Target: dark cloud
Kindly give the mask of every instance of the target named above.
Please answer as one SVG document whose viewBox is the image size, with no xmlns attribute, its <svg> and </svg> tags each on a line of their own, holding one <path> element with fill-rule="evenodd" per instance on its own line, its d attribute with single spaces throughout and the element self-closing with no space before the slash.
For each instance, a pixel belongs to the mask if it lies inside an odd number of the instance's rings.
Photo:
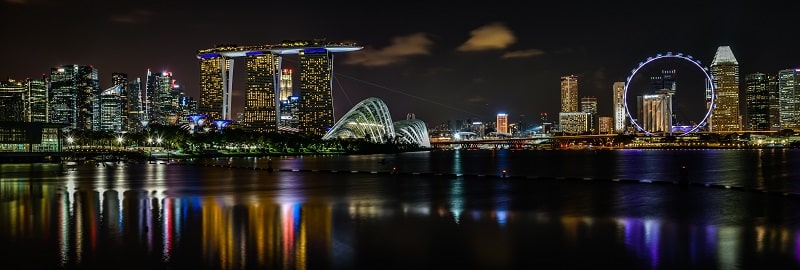
<svg viewBox="0 0 800 270">
<path fill-rule="evenodd" d="M 406 61 L 410 56 L 425 55 L 431 55 L 430 47 L 434 44 L 425 33 L 417 33 L 406 36 L 393 37 L 392 44 L 381 49 L 367 47 L 360 51 L 349 54 L 345 61 L 345 64 L 366 66 L 370 67 L 379 66 L 385 66 Z"/>
<path fill-rule="evenodd" d="M 463 44 L 456 49 L 459 51 L 480 51 L 504 49 L 516 42 L 516 38 L 510 29 L 501 23 L 492 23 L 471 31 L 471 37 Z"/>
<path fill-rule="evenodd" d="M 500 57 L 505 59 L 514 58 L 526 58 L 538 56 L 545 54 L 545 52 L 541 50 L 537 49 L 527 49 L 529 50 L 512 51 L 504 53 L 504 54 Z"/>
</svg>

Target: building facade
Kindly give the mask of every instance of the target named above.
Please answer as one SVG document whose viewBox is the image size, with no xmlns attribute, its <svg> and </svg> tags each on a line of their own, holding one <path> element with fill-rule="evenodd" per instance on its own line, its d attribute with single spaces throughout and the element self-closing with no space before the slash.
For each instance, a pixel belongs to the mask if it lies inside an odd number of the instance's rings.
<svg viewBox="0 0 800 270">
<path fill-rule="evenodd" d="M 253 94 L 245 94 L 250 102 L 242 119 L 250 129 L 264 132 L 293 131 L 316 136 L 322 136 L 334 125 L 333 99 L 332 94 L 333 58 L 335 53 L 359 50 L 364 48 L 351 43 L 332 43 L 321 40 L 311 41 L 285 41 L 279 44 L 250 46 L 222 45 L 211 49 L 199 50 L 197 56 L 200 61 L 201 75 L 201 96 L 198 111 L 212 119 L 231 119 L 231 94 L 234 57 L 245 57 L 250 59 L 247 65 L 248 73 L 248 90 Z M 297 93 L 292 93 L 292 71 L 281 67 L 280 57 L 285 54 L 299 54 L 299 80 Z M 295 110 L 288 108 L 282 108 L 281 104 L 291 104 L 291 96 L 299 97 L 296 108 L 297 114 L 290 116 L 298 121 L 296 127 L 281 125 L 288 122 L 280 112 Z"/>
<path fill-rule="evenodd" d="M 48 80 L 44 75 L 42 79 L 27 79 L 26 83 L 28 95 L 27 96 L 27 106 L 26 106 L 29 122 L 35 122 L 46 123 L 48 120 L 49 105 L 48 98 Z"/>
<path fill-rule="evenodd" d="M 562 76 L 560 89 L 561 89 L 561 112 L 579 112 L 578 107 L 579 103 L 578 96 L 578 76 L 574 75 L 570 75 L 568 76 Z"/>
<path fill-rule="evenodd" d="M 79 65 L 65 65 L 63 66 L 51 68 L 50 75 L 50 88 L 49 92 L 50 116 L 49 122 L 63 124 L 67 125 L 67 129 L 92 130 L 93 120 L 93 98 L 100 93 L 98 75 L 98 71 L 91 66 Z"/>
<path fill-rule="evenodd" d="M 800 130 L 800 104 L 797 103 L 800 99 L 800 69 L 785 69 L 779 71 L 778 76 L 779 106 L 780 129 L 787 129 Z"/>
<path fill-rule="evenodd" d="M 710 73 L 712 77 L 716 95 L 711 115 L 710 126 L 711 131 L 715 132 L 740 131 L 742 126 L 741 116 L 739 110 L 739 64 L 729 46 L 719 46 L 710 67 Z"/>
<path fill-rule="evenodd" d="M 143 96 L 144 117 L 148 124 L 170 125 L 175 124 L 177 105 L 177 98 L 174 94 L 174 82 L 172 73 L 167 71 L 159 73 L 153 73 L 148 68 L 145 84 L 145 92 Z"/>
<path fill-rule="evenodd" d="M 625 107 L 625 92 L 624 90 L 625 82 L 621 81 L 613 82 L 612 89 L 613 111 L 613 129 L 615 133 L 622 133 L 626 130 L 626 125 L 627 113 Z"/>
<path fill-rule="evenodd" d="M 599 117 L 598 120 L 599 125 L 598 126 L 598 130 L 599 134 L 612 134 L 614 133 L 613 124 L 613 119 L 614 118 L 605 116 L 606 117 Z"/>
<path fill-rule="evenodd" d="M 102 91 L 95 100 L 95 124 L 93 130 L 117 133 L 123 132 L 123 104 L 125 103 L 122 96 L 123 86 L 118 84 Z"/>
<path fill-rule="evenodd" d="M 589 131 L 593 134 L 597 132 L 599 123 L 597 123 L 598 119 L 598 114 L 597 97 L 582 97 L 580 102 L 581 108 L 581 112 L 588 113 L 589 115 Z"/>
<path fill-rule="evenodd" d="M 127 94 L 128 100 L 128 120 L 126 130 L 130 132 L 134 132 L 141 131 L 144 126 L 146 126 L 146 121 L 145 123 L 141 122 L 146 120 L 144 113 L 142 98 L 143 94 L 141 86 L 141 78 L 137 78 L 129 80 L 127 88 L 128 92 Z"/>
<path fill-rule="evenodd" d="M 770 88 L 775 85 L 770 82 L 774 80 L 774 76 L 769 76 L 763 73 L 753 73 L 745 76 L 746 110 L 746 129 L 749 130 L 766 131 L 771 129 L 770 118 L 770 111 L 771 97 L 770 93 L 774 91 Z"/>
<path fill-rule="evenodd" d="M 496 115 L 496 129 L 497 133 L 501 133 L 505 134 L 509 133 L 508 118 L 508 114 L 504 113 L 500 113 Z"/>
<path fill-rule="evenodd" d="M 243 125 L 246 130 L 264 132 L 277 132 L 278 120 L 277 116 L 279 103 L 276 97 L 276 85 L 280 83 L 280 77 L 281 73 L 277 70 L 281 67 L 281 56 L 269 53 L 259 53 L 245 56 L 247 71 L 247 87 L 243 120 Z"/>
<path fill-rule="evenodd" d="M 117 86 L 120 88 L 119 93 L 121 112 L 120 111 L 121 126 L 120 131 L 128 131 L 128 127 L 130 126 L 130 119 L 129 119 L 131 104 L 128 76 L 124 73 L 114 72 L 116 73 L 112 73 L 112 87 Z"/>
<path fill-rule="evenodd" d="M 0 121 L 27 122 L 28 120 L 28 116 L 26 108 L 27 104 L 27 87 L 23 82 L 10 79 L 9 80 L 0 82 Z"/>
<path fill-rule="evenodd" d="M 642 128 L 649 132 L 658 132 L 660 133 L 672 131 L 672 91 L 665 89 L 651 95 L 642 95 L 642 116 L 640 122 Z"/>
<path fill-rule="evenodd" d="M 298 129 L 300 133 L 321 136 L 325 134 L 334 124 L 334 118 L 331 81 L 332 75 L 333 54 L 323 49 L 308 49 L 300 52 L 300 77 L 299 86 L 300 90 L 299 117 Z"/>
<path fill-rule="evenodd" d="M 223 82 L 227 83 L 227 76 L 232 70 L 232 59 L 224 58 L 221 54 L 215 53 L 206 53 L 198 56 L 200 65 L 200 79 L 201 93 L 198 105 L 198 112 L 206 115 L 207 118 L 214 119 L 224 119 L 222 114 L 223 108 L 223 93 L 224 89 Z"/>
<path fill-rule="evenodd" d="M 559 124 L 561 132 L 565 135 L 574 135 L 583 134 L 589 131 L 589 114 L 581 112 L 560 112 L 559 115 Z"/>
</svg>

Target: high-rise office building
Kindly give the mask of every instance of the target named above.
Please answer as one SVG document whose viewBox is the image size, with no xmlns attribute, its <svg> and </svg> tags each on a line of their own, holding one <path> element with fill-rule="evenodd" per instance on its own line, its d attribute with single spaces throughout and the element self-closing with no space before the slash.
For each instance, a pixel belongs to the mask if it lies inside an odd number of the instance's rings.
<svg viewBox="0 0 800 270">
<path fill-rule="evenodd" d="M 763 73 L 753 73 L 745 76 L 746 97 L 746 129 L 762 131 L 770 130 L 770 93 L 773 92 L 770 88 L 776 86 L 769 81 L 774 80 L 774 76 L 769 76 Z"/>
<path fill-rule="evenodd" d="M 141 122 L 146 120 L 144 113 L 142 99 L 143 94 L 141 90 L 141 79 L 137 77 L 137 78 L 130 80 L 127 87 L 128 91 L 127 95 L 128 97 L 128 124 L 125 130 L 132 132 L 140 131 L 147 123 Z"/>
<path fill-rule="evenodd" d="M 504 113 L 500 113 L 496 115 L 496 132 L 501 133 L 505 134 L 509 133 L 508 122 L 508 114 Z"/>
<path fill-rule="evenodd" d="M 589 129 L 590 132 L 595 133 L 597 130 L 598 113 L 597 102 L 597 97 L 582 97 L 580 102 L 581 108 L 581 112 L 588 113 Z"/>
<path fill-rule="evenodd" d="M 769 104 L 769 108 L 768 119 L 770 130 L 780 130 L 780 95 L 778 77 L 777 75 L 768 75 L 768 86 Z"/>
<path fill-rule="evenodd" d="M 293 82 L 292 73 L 293 75 L 292 69 L 286 68 L 281 69 L 280 82 L 279 100 L 283 101 L 284 100 L 288 100 L 290 96 L 293 96 Z"/>
<path fill-rule="evenodd" d="M 173 85 L 174 81 L 171 72 L 152 73 L 148 68 L 145 86 L 145 93 L 143 96 L 143 104 L 146 118 L 148 125 L 153 124 L 167 125 L 174 124 L 170 119 L 176 119 L 175 115 L 177 100 L 173 93 Z"/>
<path fill-rule="evenodd" d="M 561 112 L 578 112 L 578 75 L 570 75 L 568 76 L 562 76 L 561 79 Z"/>
<path fill-rule="evenodd" d="M 595 97 L 582 97 L 580 102 L 581 108 L 581 112 L 591 113 L 596 115 L 598 112 L 597 102 L 597 98 Z"/>
<path fill-rule="evenodd" d="M 800 104 L 797 103 L 800 101 L 800 69 L 785 69 L 779 71 L 778 76 L 779 106 L 780 129 L 787 129 L 800 130 Z"/>
<path fill-rule="evenodd" d="M 48 83 L 46 77 L 43 76 L 42 79 L 27 79 L 26 83 L 27 85 L 27 107 L 28 121 L 33 122 L 39 122 L 44 123 L 48 121 Z"/>
<path fill-rule="evenodd" d="M 24 122 L 28 122 L 28 116 L 26 112 L 26 105 L 27 87 L 23 82 L 10 79 L 6 81 L 0 81 L 0 121 Z"/>
<path fill-rule="evenodd" d="M 278 117 L 278 127 L 279 131 L 286 131 L 294 133 L 298 132 L 298 123 L 299 117 L 298 113 L 299 101 L 300 101 L 298 96 L 294 95 L 293 88 L 293 70 L 288 68 L 281 69 L 280 81 Z"/>
<path fill-rule="evenodd" d="M 617 133 L 621 133 L 625 131 L 627 112 L 625 111 L 624 96 L 624 88 L 625 82 L 619 81 L 613 83 L 612 89 L 613 99 L 613 130 Z"/>
<path fill-rule="evenodd" d="M 112 74 L 112 86 L 120 86 L 120 91 L 119 95 L 121 102 L 120 107 L 121 105 L 121 131 L 127 131 L 130 124 L 129 116 L 130 114 L 130 95 L 129 84 L 127 74 L 117 72 Z"/>
<path fill-rule="evenodd" d="M 582 112 L 559 112 L 559 125 L 561 132 L 565 135 L 569 135 L 582 134 L 589 131 L 589 114 Z"/>
<path fill-rule="evenodd" d="M 123 111 L 123 106 L 124 102 L 122 96 L 122 89 L 123 85 L 118 84 L 102 91 L 96 99 L 95 108 L 95 123 L 93 130 L 98 131 L 102 131 L 118 133 L 123 131 L 123 125 L 122 121 Z"/>
<path fill-rule="evenodd" d="M 279 69 L 281 65 L 281 56 L 267 52 L 256 54 L 251 53 L 245 57 L 247 70 L 247 87 L 244 111 L 243 124 L 246 129 L 251 131 L 268 132 L 276 132 L 278 125 L 278 100 L 276 96 L 276 85 L 281 82 Z"/>
<path fill-rule="evenodd" d="M 50 116 L 49 122 L 56 123 L 67 124 L 69 129 L 92 130 L 93 120 L 93 98 L 101 92 L 99 88 L 98 71 L 94 67 L 82 65 L 65 65 L 63 66 L 51 68 L 50 75 L 50 88 L 49 92 Z"/>
<path fill-rule="evenodd" d="M 598 133 L 601 134 L 611 134 L 614 132 L 612 122 L 613 124 L 613 120 L 612 117 L 608 117 L 607 116 L 603 117 L 599 117 L 598 124 L 599 122 L 598 129 Z"/>
<path fill-rule="evenodd" d="M 713 132 L 741 131 L 741 116 L 739 112 L 739 64 L 729 46 L 719 46 L 710 67 L 710 73 L 712 77 L 716 95 L 711 117 L 710 125 Z"/>
</svg>

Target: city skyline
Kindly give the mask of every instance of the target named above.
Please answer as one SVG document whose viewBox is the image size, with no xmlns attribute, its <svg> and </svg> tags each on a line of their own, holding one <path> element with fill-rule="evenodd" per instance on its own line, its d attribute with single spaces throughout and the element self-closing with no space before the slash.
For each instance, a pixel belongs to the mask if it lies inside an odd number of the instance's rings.
<svg viewBox="0 0 800 270">
<path fill-rule="evenodd" d="M 254 45 L 275 43 L 284 40 L 303 40 L 323 38 L 333 41 L 353 41 L 366 49 L 337 58 L 333 83 L 333 101 L 337 120 L 359 101 L 372 96 L 387 100 L 394 120 L 400 120 L 411 112 L 431 126 L 445 120 L 474 118 L 486 121 L 494 118 L 497 113 L 508 113 L 510 122 L 525 121 L 534 122 L 543 111 L 552 116 L 559 113 L 559 78 L 573 74 L 579 76 L 579 97 L 597 97 L 599 116 L 612 116 L 612 84 L 625 79 L 639 62 L 658 53 L 674 52 L 692 55 L 708 67 L 718 46 L 730 46 L 740 65 L 740 78 L 755 72 L 771 74 L 800 65 L 800 55 L 792 54 L 791 43 L 763 37 L 778 36 L 781 25 L 789 25 L 792 17 L 778 6 L 763 2 L 756 4 L 733 2 L 721 7 L 711 3 L 671 2 L 669 6 L 608 4 L 586 2 L 554 3 L 550 6 L 532 10 L 519 8 L 511 2 L 477 8 L 464 6 L 467 16 L 442 17 L 452 8 L 445 6 L 395 6 L 391 12 L 362 6 L 341 5 L 326 10 L 286 9 L 266 17 L 257 11 L 269 7 L 265 3 L 234 1 L 229 6 L 245 5 L 249 7 L 218 13 L 203 2 L 181 3 L 159 3 L 159 10 L 146 3 L 92 3 L 93 9 L 81 9 L 90 2 L 80 1 L 73 2 L 9 0 L 2 2 L 1 21 L 6 33 L 19 33 L 19 40 L 1 45 L 8 62 L 0 67 L 0 77 L 18 79 L 35 78 L 60 65 L 91 65 L 98 69 L 101 90 L 110 87 L 112 73 L 126 73 L 130 79 L 145 78 L 146 69 L 171 72 L 189 96 L 200 99 L 199 65 L 195 55 L 197 50 L 223 44 Z M 57 25 L 83 25 L 80 42 L 74 42 L 74 31 L 40 31 Z M 242 112 L 245 84 L 243 78 L 235 88 L 234 113 Z M 740 94 L 744 94 L 744 82 L 740 79 Z"/>
</svg>

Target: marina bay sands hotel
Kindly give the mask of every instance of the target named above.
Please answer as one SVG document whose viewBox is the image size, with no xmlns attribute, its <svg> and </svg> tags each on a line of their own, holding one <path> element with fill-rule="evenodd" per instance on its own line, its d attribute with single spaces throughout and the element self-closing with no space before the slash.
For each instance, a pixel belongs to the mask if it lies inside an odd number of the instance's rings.
<svg viewBox="0 0 800 270">
<path fill-rule="evenodd" d="M 332 93 L 333 57 L 335 53 L 356 51 L 364 48 L 351 43 L 332 43 L 321 40 L 309 41 L 286 41 L 273 45 L 239 46 L 233 45 L 220 45 L 210 49 L 199 50 L 196 55 L 200 63 L 200 74 L 201 94 L 197 111 L 216 122 L 229 123 L 232 118 L 231 108 L 234 62 L 234 58 L 244 58 L 246 70 L 246 84 L 245 103 L 242 122 L 243 127 L 247 130 L 269 132 L 277 132 L 280 128 L 280 104 L 278 96 L 282 73 L 282 56 L 289 54 L 299 55 L 299 102 L 297 106 L 297 124 L 296 131 L 303 134 L 323 136 L 334 124 Z"/>
</svg>

